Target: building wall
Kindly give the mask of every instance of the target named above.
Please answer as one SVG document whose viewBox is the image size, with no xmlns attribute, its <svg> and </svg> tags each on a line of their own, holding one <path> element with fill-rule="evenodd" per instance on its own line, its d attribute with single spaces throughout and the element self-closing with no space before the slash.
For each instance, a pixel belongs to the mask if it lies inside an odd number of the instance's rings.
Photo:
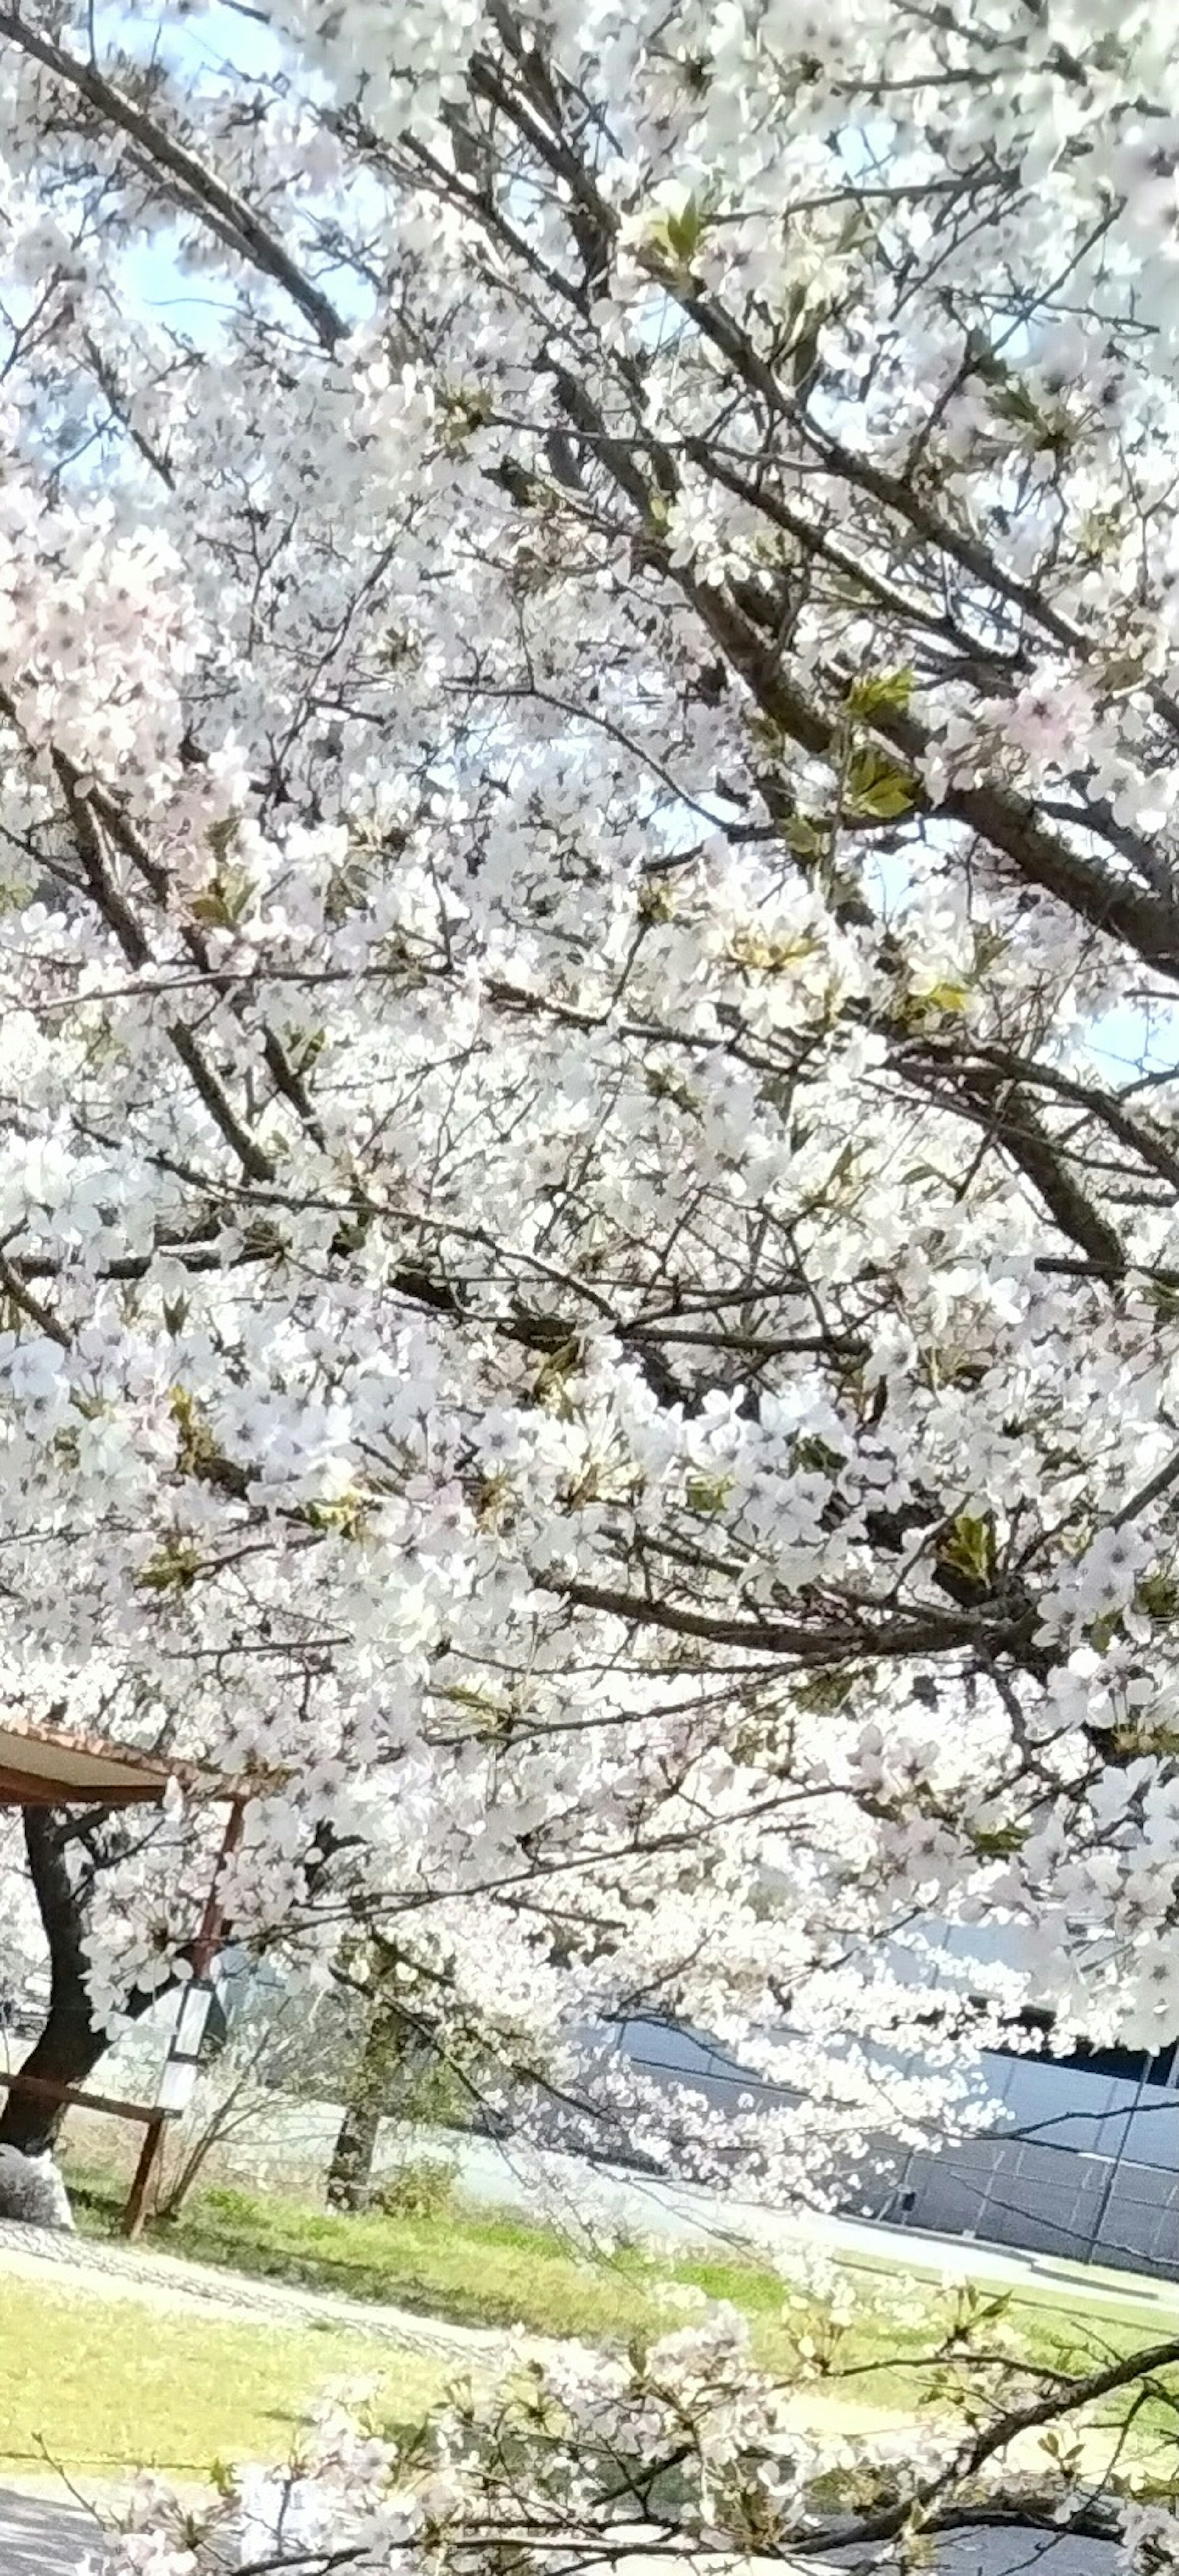
<svg viewBox="0 0 1179 2576">
<path fill-rule="evenodd" d="M 1179 2175 L 1179 2095 L 1171 2088 L 1035 2058 L 987 2055 L 983 2061 L 990 2090 L 1005 2108 L 1004 2128 L 1015 2129 L 1043 2147 L 1124 2159 Z"/>
<path fill-rule="evenodd" d="M 901 2166 L 896 2183 L 855 2201 L 859 2211 L 921 2230 L 1154 2273 L 1167 2278 L 1179 2277 L 1179 2176 L 1164 2169 L 1020 2141 L 986 2138 L 960 2144 L 939 2154 L 919 2153 Z"/>
<path fill-rule="evenodd" d="M 1179 2277 L 1179 2094 L 1167 2088 L 1041 2059 L 987 2054 L 981 2062 L 990 2093 L 1003 2107 L 1002 2132 L 907 2155 L 882 2138 L 865 2167 L 849 2175 L 844 2205 L 849 2212 L 930 2231 Z M 761 2087 L 730 2058 L 701 2039 L 657 2024 L 631 2022 L 619 2034 L 619 2047 L 651 2073 L 707 2093 L 721 2110 L 757 2097 L 783 2104 L 791 2098 L 776 2088 Z"/>
</svg>

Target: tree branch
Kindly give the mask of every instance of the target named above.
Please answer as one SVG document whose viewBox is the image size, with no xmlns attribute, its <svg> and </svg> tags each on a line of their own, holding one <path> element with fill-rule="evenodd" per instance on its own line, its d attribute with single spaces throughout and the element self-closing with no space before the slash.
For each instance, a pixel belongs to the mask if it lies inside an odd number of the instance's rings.
<svg viewBox="0 0 1179 2576">
<path fill-rule="evenodd" d="M 81 62 L 27 22 L 13 9 L 0 7 L 0 35 L 82 97 L 103 118 L 126 135 L 156 170 L 165 172 L 179 188 L 184 202 L 196 213 L 214 221 L 214 227 L 248 263 L 280 285 L 312 325 L 321 344 L 330 351 L 344 334 L 344 325 L 328 298 L 305 277 L 284 247 L 271 235 L 250 206 L 220 181 L 204 164 L 166 133 L 92 64 Z"/>
</svg>

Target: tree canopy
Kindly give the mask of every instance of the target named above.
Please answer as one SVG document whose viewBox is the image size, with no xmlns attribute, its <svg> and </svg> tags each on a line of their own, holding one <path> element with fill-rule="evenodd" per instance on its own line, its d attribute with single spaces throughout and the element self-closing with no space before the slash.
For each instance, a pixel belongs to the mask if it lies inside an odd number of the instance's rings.
<svg viewBox="0 0 1179 2576">
<path fill-rule="evenodd" d="M 119 10 L 0 5 L 0 1442 L 0 1640 L 6 1707 L 240 1777 L 255 1794 L 220 1890 L 235 1935 L 325 1978 L 377 1940 L 408 2024 L 486 2086 L 543 2080 L 570 2120 L 659 2149 L 667 2106 L 600 2043 L 630 2013 L 678 2017 L 808 2099 L 728 2130 L 683 2109 L 697 2170 L 740 2148 L 763 2189 L 817 2191 L 857 2139 L 949 2116 L 970 2050 L 1023 2002 L 1148 2048 L 1176 2030 L 1179 1814 L 1179 896 L 1179 71 L 1165 14 L 1133 0 L 989 0 L 985 7 L 790 0 L 290 0 Z M 91 1816 L 47 1854 L 104 2028 L 177 1973 L 219 1826 L 181 1795 L 142 1833 Z M 738 2363 L 711 2326 L 645 2378 L 599 2362 L 544 2392 L 566 2429 L 536 2476 L 540 2533 L 565 2460 L 598 2539 L 618 2491 L 589 2492 L 588 2427 L 649 2458 Z M 724 2420 L 725 2460 L 761 2458 L 773 2545 L 804 2527 L 771 2402 L 746 2376 Z M 930 2000 L 923 1925 L 977 1926 L 978 1959 Z M 928 2460 L 864 2530 L 885 2544 L 943 2507 Z M 751 2536 L 703 2444 L 695 2514 L 725 2545 Z M 1173 2563 L 1173 2524 L 1148 2512 L 1133 2545 Z M 494 2443 L 463 2491 L 487 2509 Z M 967 2486 L 1003 2443 L 972 2435 Z M 1072 2399 L 1021 2400 L 1024 2431 Z"/>
<path fill-rule="evenodd" d="M 395 1943 L 404 2005 L 430 2034 L 658 2143 L 662 2113 L 591 2041 L 628 2012 L 675 2015 L 811 2097 L 743 2140 L 768 2186 L 820 2186 L 824 2143 L 930 2115 L 931 2071 L 1029 1996 L 1069 2025 L 1149 2044 L 1174 2035 L 1179 1821 L 1179 1301 L 1175 841 L 1179 762 L 1178 77 L 1157 12 L 997 0 L 986 9 L 603 0 L 95 11 L 28 0 L 0 11 L 4 466 L 0 481 L 0 1414 L 5 1480 L 0 1639 L 9 1704 L 249 1779 L 257 1794 L 221 1891 L 237 1938 L 291 1949 L 322 1976 L 359 1929 Z M 109 2020 L 171 1970 L 216 1830 L 197 1803 L 89 1872 L 86 1953 L 95 2011 Z M 930 2012 L 920 1926 L 932 1915 L 1015 1930 L 1014 1965 L 981 1960 Z M 920 2032 L 918 2072 L 883 2074 L 869 2043 Z"/>
</svg>

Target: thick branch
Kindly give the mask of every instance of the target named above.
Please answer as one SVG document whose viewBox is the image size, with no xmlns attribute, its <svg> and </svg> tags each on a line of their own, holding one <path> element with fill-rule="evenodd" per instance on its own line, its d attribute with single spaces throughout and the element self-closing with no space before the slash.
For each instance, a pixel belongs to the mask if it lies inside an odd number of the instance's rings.
<svg viewBox="0 0 1179 2576">
<path fill-rule="evenodd" d="M 102 118 L 125 134 L 151 164 L 178 185 L 184 202 L 211 224 L 248 263 L 280 285 L 309 320 L 324 348 L 332 349 L 343 335 L 344 326 L 327 297 L 305 278 L 285 248 L 267 230 L 251 207 L 101 74 L 94 64 L 81 62 L 28 23 L 14 9 L 0 9 L 0 35 L 85 99 Z"/>
<path fill-rule="evenodd" d="M 766 1618 L 736 1618 L 695 1610 L 664 1600 L 590 1584 L 546 1570 L 532 1575 L 539 1589 L 555 1594 L 570 1605 L 614 1616 L 630 1624 L 652 1627 L 759 1654 L 786 1657 L 810 1666 L 842 1663 L 858 1658 L 915 1656 L 985 1642 L 991 1651 L 1019 1644 L 1019 1633 L 1008 1625 L 1001 1633 L 983 1630 L 975 1618 L 931 1611 L 910 1619 L 883 1619 L 877 1627 L 866 1620 L 808 1626 Z"/>
<path fill-rule="evenodd" d="M 1179 2362 L 1179 2337 L 1139 2351 L 1026 2405 L 1007 2412 L 982 2431 L 949 2469 L 918 2484 L 907 2499 L 843 2526 L 791 2542 L 795 2554 L 817 2554 L 856 2543 L 891 2538 L 901 2531 L 916 2512 L 925 2520 L 924 2508 L 948 2489 L 972 2477 L 1025 2432 L 1038 2429 Z"/>
</svg>

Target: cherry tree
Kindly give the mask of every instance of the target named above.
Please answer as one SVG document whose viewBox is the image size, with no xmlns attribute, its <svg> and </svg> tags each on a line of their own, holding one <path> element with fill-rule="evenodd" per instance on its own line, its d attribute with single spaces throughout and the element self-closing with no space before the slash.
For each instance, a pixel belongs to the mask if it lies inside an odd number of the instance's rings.
<svg viewBox="0 0 1179 2576">
<path fill-rule="evenodd" d="M 1013 0 L 966 12 L 857 0 L 833 14 L 786 0 L 518 0 L 81 11 L 28 0 L 1 9 L 5 469 L 0 482 L 0 1296 L 5 1496 L 0 1611 L 8 1704 L 250 1781 L 248 1831 L 220 1886 L 236 1935 L 327 1979 L 357 1939 L 385 1944 L 405 2021 L 485 2085 L 543 2079 L 575 2132 L 660 2146 L 661 2101 L 592 2037 L 635 2011 L 690 2020 L 807 2100 L 726 2132 L 683 2105 L 696 2170 L 742 2153 L 752 2188 L 821 2192 L 833 2158 L 952 2114 L 978 2043 L 1025 2000 L 1146 2047 L 1174 2032 L 1179 1784 L 1175 802 L 1179 788 L 1178 78 L 1158 11 Z M 217 1825 L 196 1799 L 134 1845 L 58 1850 L 88 1988 L 87 2050 L 182 1964 Z M 1018 1932 L 1020 1973 L 979 1965 L 931 1995 L 920 1926 L 932 1915 Z M 576 2458 L 595 2410 L 659 2450 L 665 2401 L 588 2363 L 588 2397 L 561 2383 Z M 886 2543 L 943 2493 L 927 2462 L 887 2507 Z M 779 2456 L 746 2374 L 738 2450 Z"/>
<path fill-rule="evenodd" d="M 592 2036 L 637 2011 L 692 2021 L 807 2101 L 729 2127 L 683 2107 L 696 2170 L 743 2153 L 753 2186 L 810 2191 L 872 2132 L 916 2135 L 955 2107 L 969 2052 L 1029 1995 L 1070 2025 L 1151 2044 L 1175 2022 L 1179 1581 L 1173 811 L 1178 785 L 1175 75 L 1156 13 L 1007 2 L 968 16 L 864 0 L 830 18 L 783 0 L 375 7 L 86 12 L 1 7 L 6 465 L 0 485 L 0 1091 L 0 1408 L 6 1480 L 0 1606 L 8 1704 L 245 1778 L 257 1794 L 220 1891 L 236 1934 L 325 1978 L 358 1935 L 393 1947 L 401 2012 L 455 2063 L 546 2084 L 576 2132 L 660 2147 L 665 2105 Z M 217 1824 L 196 1802 L 85 1879 L 88 2049 L 178 1967 Z M 1019 1929 L 1020 1973 L 979 1966 L 931 1999 L 919 1928 L 931 1914 Z"/>
</svg>

